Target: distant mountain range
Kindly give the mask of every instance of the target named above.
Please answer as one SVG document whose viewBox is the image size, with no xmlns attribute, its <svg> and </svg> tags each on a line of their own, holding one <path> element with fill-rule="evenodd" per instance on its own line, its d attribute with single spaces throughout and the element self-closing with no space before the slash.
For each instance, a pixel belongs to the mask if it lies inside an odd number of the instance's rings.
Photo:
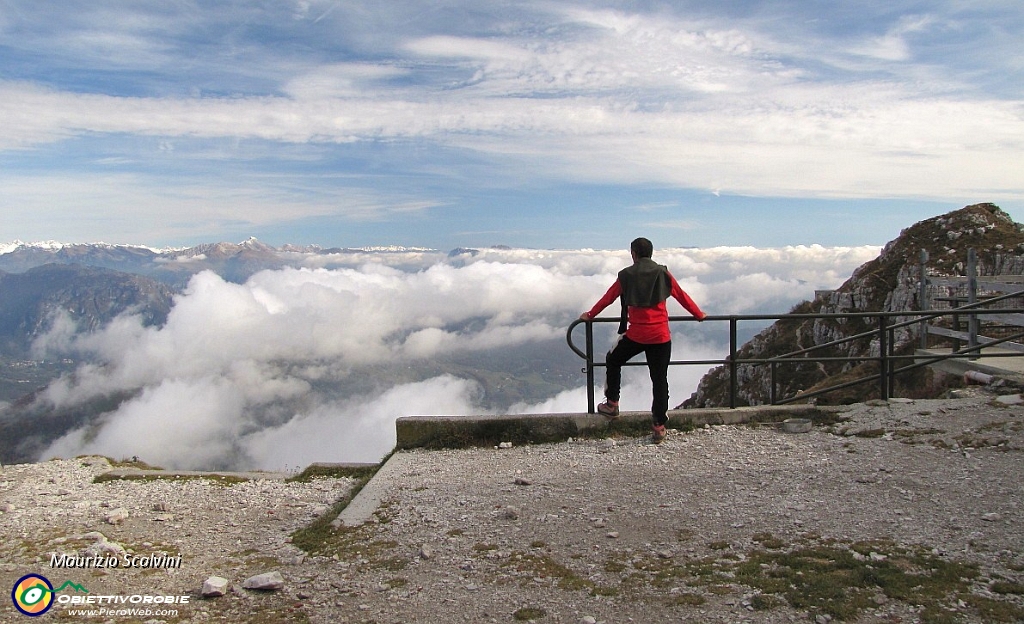
<svg viewBox="0 0 1024 624">
<path fill-rule="evenodd" d="M 223 242 L 206 244 L 186 248 L 158 249 L 144 246 L 97 243 L 83 244 L 64 244 L 56 242 L 26 243 L 18 241 L 0 245 L 0 271 L 10 273 L 22 273 L 46 264 L 75 265 L 112 270 L 151 278 L 177 289 L 182 288 L 194 274 L 210 269 L 226 280 L 241 283 L 260 270 L 302 265 L 310 256 L 326 256 L 359 253 L 437 252 L 433 249 L 393 246 L 354 248 L 324 248 L 315 245 L 305 246 L 289 245 L 274 247 L 251 238 L 239 244 Z"/>
</svg>

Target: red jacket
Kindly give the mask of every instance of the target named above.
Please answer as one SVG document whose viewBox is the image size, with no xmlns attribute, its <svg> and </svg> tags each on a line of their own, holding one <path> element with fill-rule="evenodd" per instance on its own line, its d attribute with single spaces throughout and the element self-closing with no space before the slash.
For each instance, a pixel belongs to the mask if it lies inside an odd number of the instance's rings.
<svg viewBox="0 0 1024 624">
<path fill-rule="evenodd" d="M 628 306 L 628 326 L 624 336 L 640 344 L 660 344 L 672 340 L 668 320 L 669 316 L 665 300 L 654 307 Z M 669 273 L 671 288 L 671 296 L 675 299 L 691 314 L 698 319 L 703 319 L 706 315 L 679 285 L 673 276 Z M 622 294 L 621 283 L 617 280 L 587 314 L 593 319 Z"/>
</svg>

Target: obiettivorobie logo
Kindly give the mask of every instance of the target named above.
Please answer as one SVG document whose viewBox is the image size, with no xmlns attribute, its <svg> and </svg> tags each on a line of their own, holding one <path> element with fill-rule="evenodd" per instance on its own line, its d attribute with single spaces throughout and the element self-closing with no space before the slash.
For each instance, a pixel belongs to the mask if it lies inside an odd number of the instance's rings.
<svg viewBox="0 0 1024 624">
<path fill-rule="evenodd" d="M 66 590 L 89 594 L 87 588 L 71 581 L 66 581 L 56 590 L 46 577 L 38 574 L 27 574 L 17 581 L 12 589 L 11 598 L 14 605 L 22 614 L 32 617 L 39 616 L 47 612 L 55 602 L 65 606 L 91 609 L 95 606 L 101 607 L 94 613 L 90 611 L 90 615 L 146 615 L 177 615 L 177 611 L 163 611 L 154 613 L 152 609 L 159 605 L 187 605 L 190 601 L 190 595 L 62 595 L 55 598 L 55 594 Z"/>
<path fill-rule="evenodd" d="M 54 604 L 54 594 L 69 588 L 79 592 L 89 593 L 85 588 L 71 581 L 67 581 L 56 590 L 47 578 L 38 574 L 27 574 L 17 581 L 12 589 L 11 596 L 13 604 L 22 614 L 33 617 L 45 614 Z"/>
</svg>

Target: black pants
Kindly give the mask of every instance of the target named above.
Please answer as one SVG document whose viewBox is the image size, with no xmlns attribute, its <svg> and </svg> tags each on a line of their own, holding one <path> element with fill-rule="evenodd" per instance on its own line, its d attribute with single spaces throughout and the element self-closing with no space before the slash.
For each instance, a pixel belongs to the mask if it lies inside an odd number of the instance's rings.
<svg viewBox="0 0 1024 624">
<path fill-rule="evenodd" d="M 671 358 L 671 341 L 658 344 L 644 344 L 638 343 L 622 335 L 617 343 L 608 353 L 606 359 L 606 374 L 605 395 L 608 400 L 618 401 L 620 396 L 621 382 L 621 369 L 624 364 L 640 353 L 645 353 L 650 376 L 653 386 L 652 419 L 655 425 L 664 425 L 667 421 L 667 415 L 669 396 L 669 387 L 667 378 L 668 368 Z"/>
</svg>

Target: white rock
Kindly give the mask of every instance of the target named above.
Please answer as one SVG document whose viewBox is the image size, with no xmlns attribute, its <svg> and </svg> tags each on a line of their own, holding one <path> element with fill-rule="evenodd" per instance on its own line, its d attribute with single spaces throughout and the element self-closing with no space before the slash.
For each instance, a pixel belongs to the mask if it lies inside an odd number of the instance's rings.
<svg viewBox="0 0 1024 624">
<path fill-rule="evenodd" d="M 230 584 L 228 580 L 222 577 L 216 576 L 210 576 L 203 584 L 201 592 L 203 597 L 212 598 L 226 595 Z"/>
<path fill-rule="evenodd" d="M 1024 403 L 1024 398 L 1019 394 L 1014 394 L 1010 395 L 1003 395 L 999 396 L 994 400 L 998 403 L 1004 405 L 1019 405 Z"/>
<path fill-rule="evenodd" d="M 276 571 L 272 571 L 251 577 L 245 580 L 242 585 L 243 588 L 270 591 L 279 590 L 284 587 L 284 579 L 280 572 Z"/>
</svg>

